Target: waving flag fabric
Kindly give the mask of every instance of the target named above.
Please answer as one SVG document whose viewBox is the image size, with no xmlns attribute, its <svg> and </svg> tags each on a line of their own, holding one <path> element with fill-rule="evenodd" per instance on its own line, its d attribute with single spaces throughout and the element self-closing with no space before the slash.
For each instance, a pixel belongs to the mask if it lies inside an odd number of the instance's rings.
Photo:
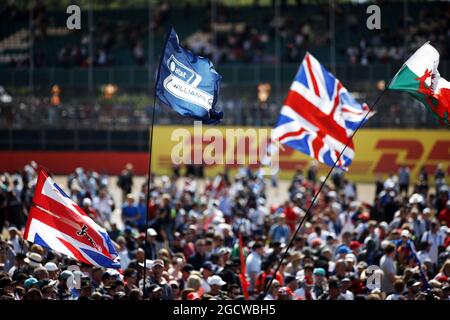
<svg viewBox="0 0 450 320">
<path fill-rule="evenodd" d="M 393 79 L 389 87 L 390 90 L 398 90 L 407 92 L 426 106 L 440 119 L 441 123 L 450 125 L 450 82 L 441 77 L 438 71 L 438 67 L 440 58 L 438 52 L 431 44 L 427 42 L 412 55 L 405 63 Z"/>
<path fill-rule="evenodd" d="M 110 268 L 120 268 L 120 263 L 117 252 L 114 247 L 112 242 L 105 230 L 94 222 L 78 205 L 67 196 L 64 192 L 48 175 L 44 170 L 40 170 L 33 200 L 33 206 L 30 211 L 26 226 L 24 238 L 29 241 L 58 252 L 77 260 L 92 265 Z"/>
<path fill-rule="evenodd" d="M 158 77 L 156 85 L 156 93 L 160 100 L 169 106 L 183 116 L 188 116 L 201 121 L 206 124 L 211 124 L 218 123 L 224 114 L 215 110 L 215 106 L 217 102 L 221 77 L 216 71 L 212 63 L 209 59 L 196 55 L 180 46 L 178 36 L 172 27 L 167 38 L 158 73 Z"/>
<path fill-rule="evenodd" d="M 272 141 L 280 143 L 304 153 L 329 166 L 333 165 L 354 131 L 360 124 L 369 110 L 367 105 L 357 103 L 344 86 L 315 59 L 311 54 L 307 53 L 296 75 L 280 113 L 275 127 L 272 132 Z M 353 142 L 350 142 L 337 164 L 339 168 L 346 170 L 351 163 L 355 153 Z"/>
</svg>

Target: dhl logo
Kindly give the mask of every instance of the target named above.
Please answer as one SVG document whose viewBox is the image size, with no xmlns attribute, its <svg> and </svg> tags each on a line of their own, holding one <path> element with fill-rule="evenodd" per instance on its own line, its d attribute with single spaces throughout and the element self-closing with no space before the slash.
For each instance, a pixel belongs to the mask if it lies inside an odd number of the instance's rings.
<svg viewBox="0 0 450 320">
<path fill-rule="evenodd" d="M 398 172 L 400 166 L 405 165 L 410 168 L 412 182 L 418 175 L 420 170 L 423 166 L 429 174 L 433 175 L 439 163 L 446 173 L 448 183 L 450 174 L 450 132 L 442 130 L 389 130 L 361 129 L 355 137 L 356 155 L 347 175 L 355 182 L 373 182 L 378 174 L 384 175 Z M 205 151 L 214 139 L 224 147 L 214 150 L 227 159 L 231 157 L 236 160 L 232 164 L 212 164 L 206 166 L 206 174 L 212 176 L 222 171 L 225 165 L 232 169 L 240 166 L 244 163 L 248 164 L 252 154 L 258 154 L 261 142 L 258 136 L 240 136 L 233 142 L 226 140 L 226 130 L 233 127 L 214 127 L 214 129 L 222 132 L 224 136 L 214 137 L 210 135 L 207 139 L 193 135 L 191 141 L 193 158 L 195 150 Z M 172 131 L 180 127 L 172 127 L 158 126 L 155 130 L 155 140 L 160 142 L 154 145 L 153 151 L 156 155 L 156 160 L 155 172 L 161 174 L 169 174 L 172 167 L 171 150 L 175 143 L 169 140 Z M 296 170 L 301 169 L 306 170 L 313 159 L 287 147 L 279 152 L 280 179 L 290 179 Z M 319 165 L 319 174 L 325 174 L 329 170 L 329 166 Z M 250 167 L 257 167 L 259 164 L 251 164 Z M 189 127 L 184 127 L 189 131 Z"/>
</svg>

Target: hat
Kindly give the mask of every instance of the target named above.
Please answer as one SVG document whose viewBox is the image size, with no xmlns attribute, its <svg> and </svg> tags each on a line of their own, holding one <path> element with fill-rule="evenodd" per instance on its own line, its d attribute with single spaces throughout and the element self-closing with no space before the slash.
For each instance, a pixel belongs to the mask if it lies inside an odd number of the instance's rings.
<svg viewBox="0 0 450 320">
<path fill-rule="evenodd" d="M 364 221 L 368 221 L 370 219 L 370 215 L 369 212 L 362 212 L 362 213 L 358 215 L 358 218 Z"/>
<path fill-rule="evenodd" d="M 345 260 L 346 262 L 349 261 L 355 263 L 357 262 L 356 256 L 354 254 L 350 253 L 345 256 Z"/>
<path fill-rule="evenodd" d="M 349 247 L 345 246 L 340 246 L 337 251 L 337 254 L 347 254 L 352 252 L 352 251 Z"/>
<path fill-rule="evenodd" d="M 26 263 L 33 267 L 38 267 L 42 266 L 41 261 L 42 263 L 42 256 L 39 254 L 34 252 L 30 252 L 24 260 Z"/>
<path fill-rule="evenodd" d="M 15 231 L 15 232 L 19 232 L 18 228 L 14 226 L 12 226 L 8 228 L 8 232 Z"/>
<path fill-rule="evenodd" d="M 150 228 L 148 229 L 147 230 L 147 234 L 149 237 L 156 236 L 157 236 L 157 232 L 154 230 L 156 229 Z"/>
<path fill-rule="evenodd" d="M 332 190 L 327 193 L 327 197 L 332 198 L 336 198 L 337 196 L 337 195 L 336 191 Z"/>
<path fill-rule="evenodd" d="M 92 204 L 92 200 L 89 198 L 84 198 L 82 202 L 82 206 L 84 207 L 87 206 L 91 206 Z"/>
<path fill-rule="evenodd" d="M 46 279 L 44 279 L 37 282 L 37 283 L 40 288 L 43 288 L 45 286 L 52 286 L 50 287 L 56 286 L 58 282 L 54 280 Z"/>
<path fill-rule="evenodd" d="M 223 281 L 221 277 L 217 275 L 212 275 L 214 276 L 209 277 L 207 281 L 207 282 L 210 286 L 213 285 L 217 285 L 222 286 L 226 284 L 227 283 Z"/>
<path fill-rule="evenodd" d="M 33 285 L 38 283 L 38 280 L 36 278 L 32 277 L 33 278 L 30 278 L 26 280 L 25 280 L 24 284 L 24 288 L 27 289 Z"/>
<path fill-rule="evenodd" d="M 293 294 L 292 290 L 288 287 L 282 287 L 278 289 L 278 294 L 281 295 L 293 296 Z"/>
<path fill-rule="evenodd" d="M 64 270 L 64 271 L 60 273 L 59 278 L 62 279 L 66 280 L 70 277 L 73 277 L 73 273 L 72 272 L 68 270 Z"/>
<path fill-rule="evenodd" d="M 218 254 L 221 255 L 227 254 L 231 253 L 229 248 L 223 247 L 220 249 L 219 248 Z"/>
<path fill-rule="evenodd" d="M 153 261 L 153 263 L 152 267 L 159 266 L 163 267 L 164 269 L 164 261 L 160 259 L 157 259 Z"/>
<path fill-rule="evenodd" d="M 213 264 L 210 262 L 209 261 L 205 262 L 202 266 L 202 268 L 207 270 L 212 271 L 213 269 Z"/>
<path fill-rule="evenodd" d="M 195 269 L 193 267 L 191 264 L 187 264 L 183 266 L 182 271 L 185 272 L 190 272 Z"/>
<path fill-rule="evenodd" d="M 352 241 L 351 241 L 350 245 L 350 249 L 353 250 L 360 248 L 362 244 L 359 242 L 355 240 L 354 240 Z"/>
<path fill-rule="evenodd" d="M 187 296 L 187 300 L 200 300 L 200 295 L 199 297 L 198 293 L 194 292 L 190 292 Z"/>
<path fill-rule="evenodd" d="M 319 238 L 314 238 L 316 239 L 312 240 L 311 245 L 313 247 L 320 246 L 322 244 L 322 240 Z"/>
<path fill-rule="evenodd" d="M 364 269 L 365 269 L 369 266 L 368 265 L 365 261 L 361 261 L 357 264 L 357 268 Z"/>
<path fill-rule="evenodd" d="M 325 269 L 323 268 L 316 268 L 313 270 L 313 274 L 319 276 L 325 276 L 326 274 Z"/>
<path fill-rule="evenodd" d="M 404 237 L 410 238 L 411 236 L 410 232 L 408 230 L 404 229 L 403 231 L 402 229 L 401 236 Z"/>
<path fill-rule="evenodd" d="M 45 269 L 49 272 L 53 272 L 58 270 L 58 269 L 57 265 L 53 262 L 47 262 L 45 265 Z"/>
</svg>

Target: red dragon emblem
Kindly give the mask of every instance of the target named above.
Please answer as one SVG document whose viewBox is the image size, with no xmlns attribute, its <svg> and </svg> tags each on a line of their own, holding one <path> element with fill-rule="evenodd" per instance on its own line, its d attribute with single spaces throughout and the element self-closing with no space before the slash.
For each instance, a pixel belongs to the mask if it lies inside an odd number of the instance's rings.
<svg viewBox="0 0 450 320">
<path fill-rule="evenodd" d="M 419 87 L 417 91 L 425 96 L 425 102 L 430 109 L 437 115 L 442 123 L 449 125 L 450 123 L 449 113 L 450 109 L 450 89 L 446 88 L 442 88 L 435 92 L 433 90 L 432 86 L 426 85 L 426 81 L 429 77 L 433 83 L 435 76 L 431 70 L 426 69 L 423 75 L 414 80 L 419 80 Z"/>
</svg>

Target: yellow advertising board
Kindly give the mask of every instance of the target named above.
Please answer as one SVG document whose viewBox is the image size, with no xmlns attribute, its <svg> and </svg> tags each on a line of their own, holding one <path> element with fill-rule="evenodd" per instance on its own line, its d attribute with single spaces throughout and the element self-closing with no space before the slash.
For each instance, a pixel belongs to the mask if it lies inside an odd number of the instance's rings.
<svg viewBox="0 0 450 320">
<path fill-rule="evenodd" d="M 390 173 L 396 173 L 401 165 L 405 164 L 410 167 L 412 182 L 414 182 L 421 168 L 425 167 L 432 178 L 437 167 L 440 163 L 446 173 L 448 183 L 450 174 L 450 130 L 423 130 L 361 129 L 354 137 L 355 151 L 355 156 L 347 175 L 354 182 L 373 182 L 378 175 L 384 176 Z M 183 158 L 184 163 L 191 161 L 197 163 L 200 158 L 205 164 L 205 172 L 207 176 L 212 176 L 222 171 L 226 165 L 233 171 L 251 160 L 249 156 L 261 152 L 258 147 L 265 138 L 270 137 L 270 128 L 228 127 L 204 126 L 200 129 L 189 126 L 182 127 L 172 126 L 156 126 L 154 130 L 153 161 L 152 171 L 158 174 L 171 174 L 174 160 Z M 279 179 L 290 179 L 296 170 L 301 169 L 306 170 L 310 164 L 312 159 L 302 153 L 286 147 L 279 155 Z M 319 174 L 327 174 L 329 167 L 324 165 L 319 165 Z"/>
</svg>

